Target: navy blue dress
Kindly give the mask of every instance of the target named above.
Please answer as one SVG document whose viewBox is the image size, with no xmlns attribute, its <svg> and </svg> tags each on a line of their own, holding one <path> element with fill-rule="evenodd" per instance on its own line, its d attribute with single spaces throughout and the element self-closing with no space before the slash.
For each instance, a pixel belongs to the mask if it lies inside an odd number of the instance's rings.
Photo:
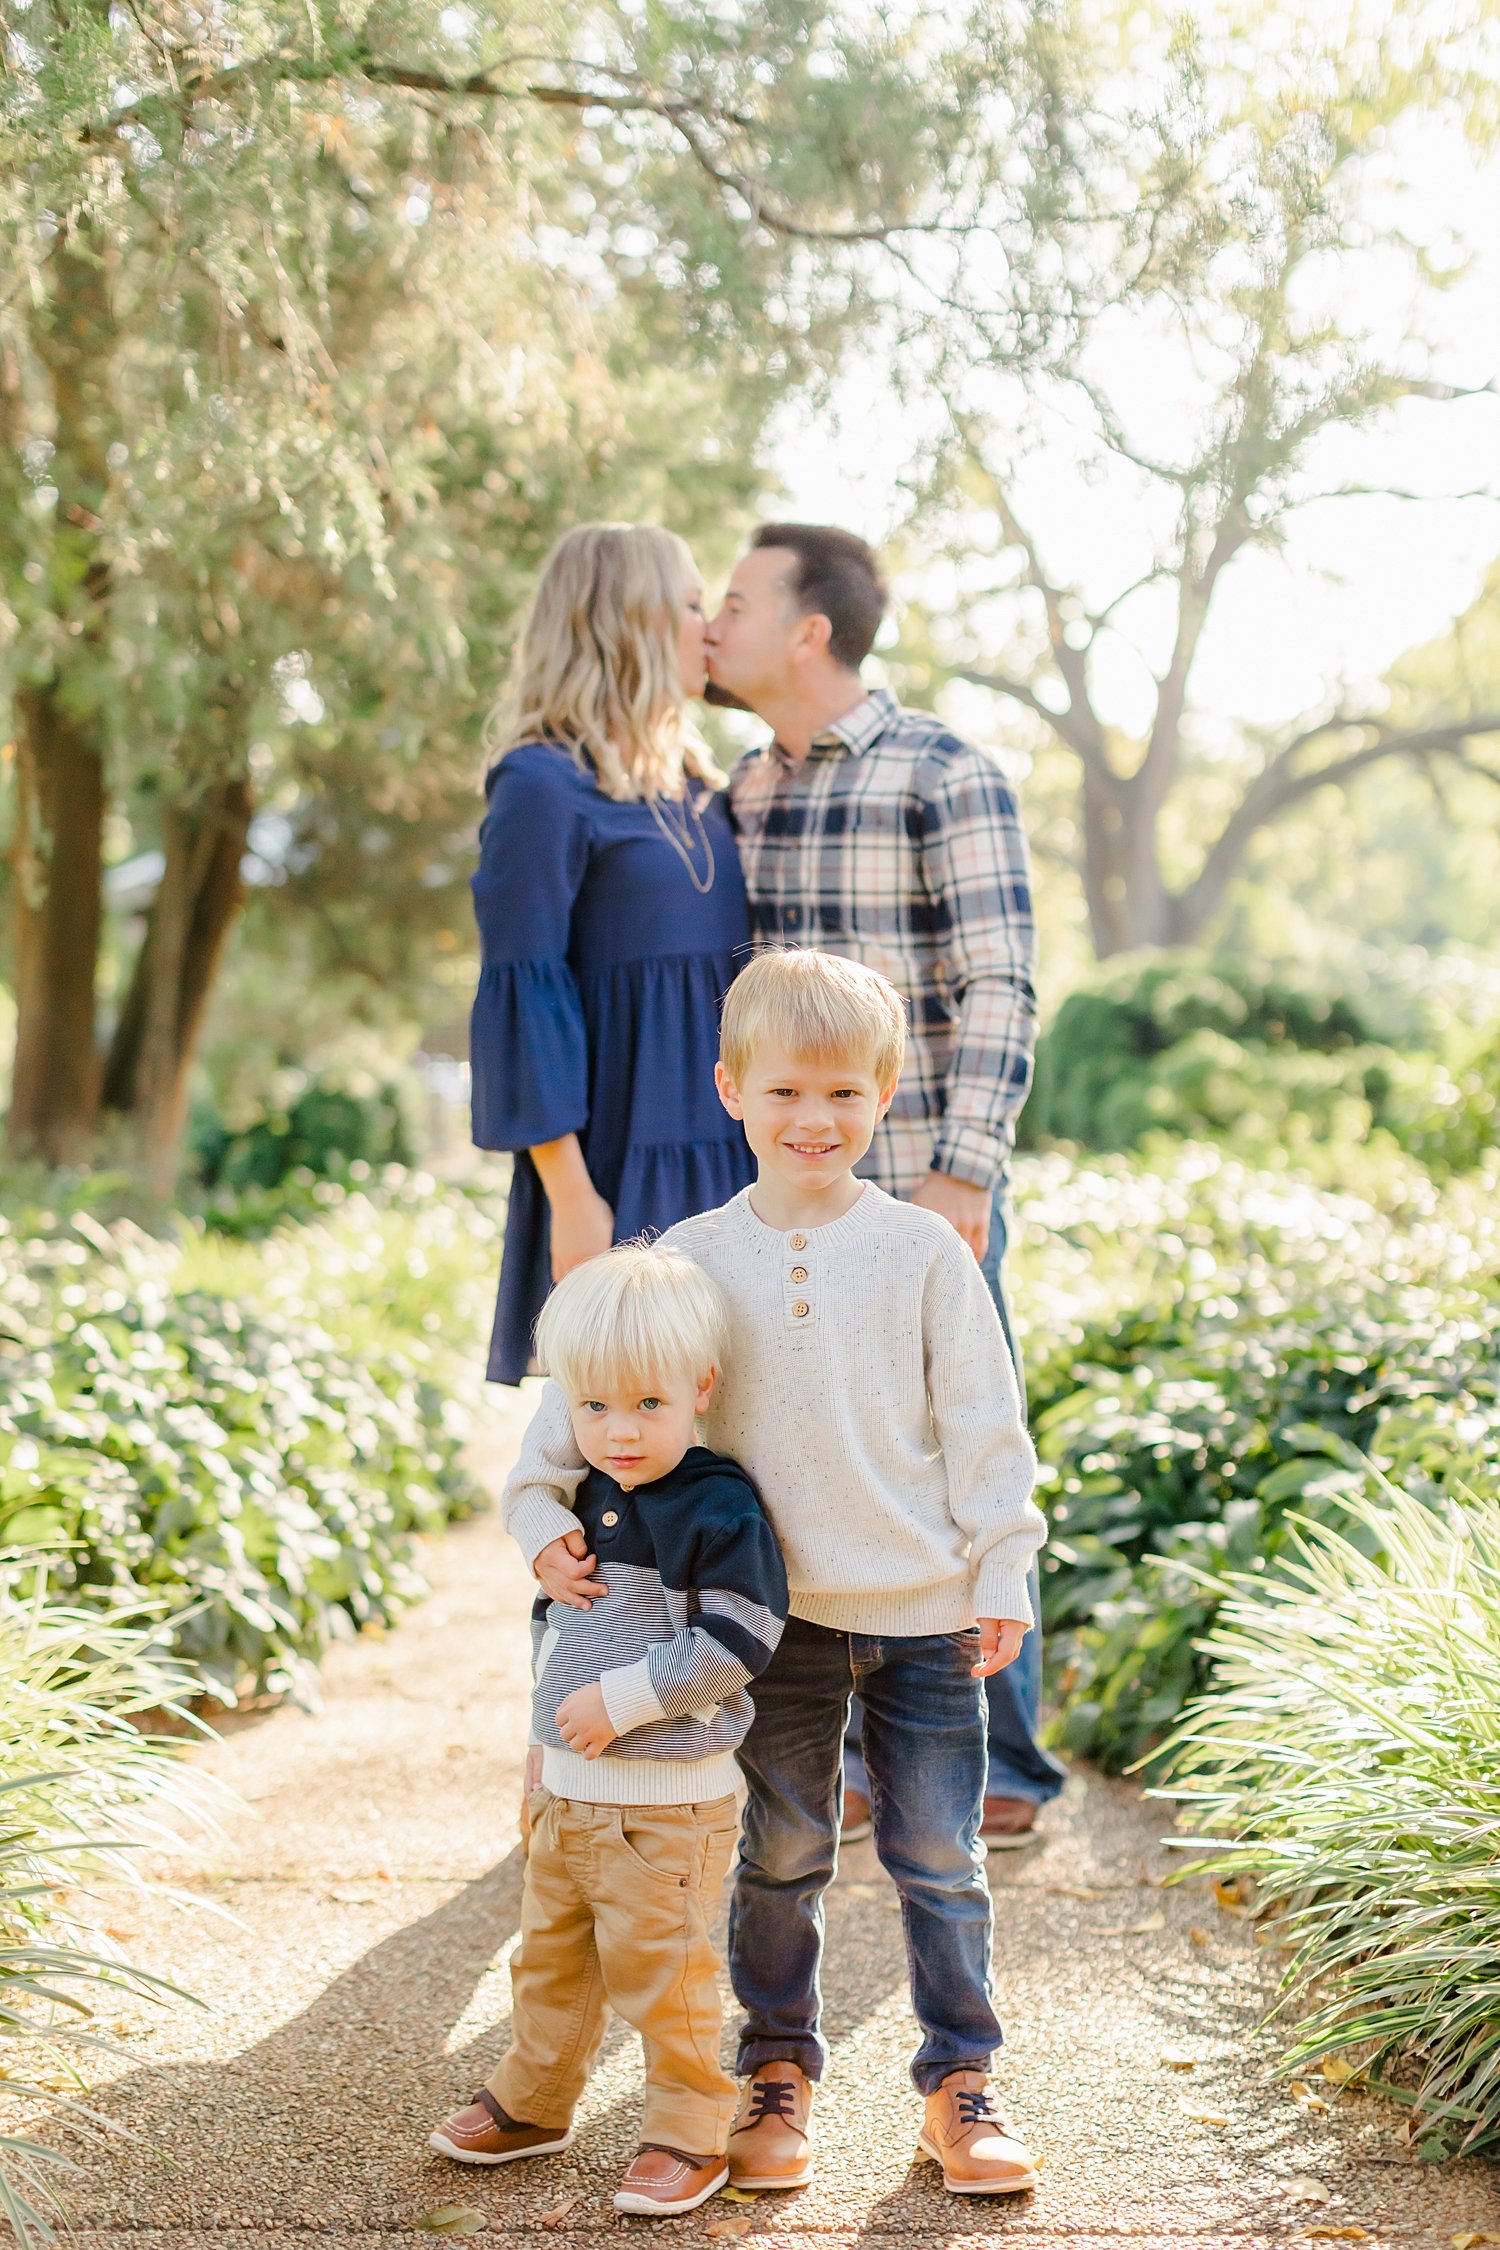
<svg viewBox="0 0 1500 2250">
<path fill-rule="evenodd" d="M 551 1285 L 548 1204 L 527 1149 L 577 1132 L 590 1179 L 615 1213 L 615 1240 L 661 1229 L 731 1199 L 754 1175 L 741 1127 L 722 1110 L 713 1083 L 720 1001 L 749 951 L 749 922 L 743 881 L 723 793 L 711 793 L 702 811 L 717 870 L 711 891 L 701 895 L 646 804 L 615 801 L 561 748 L 539 742 L 513 750 L 492 770 L 473 891 L 483 963 L 471 1023 L 474 1140 L 481 1148 L 516 1151 L 488 1379 L 519 1384 L 532 1358 L 534 1325 Z M 693 854 L 700 880 L 706 871 L 700 842 Z"/>
</svg>

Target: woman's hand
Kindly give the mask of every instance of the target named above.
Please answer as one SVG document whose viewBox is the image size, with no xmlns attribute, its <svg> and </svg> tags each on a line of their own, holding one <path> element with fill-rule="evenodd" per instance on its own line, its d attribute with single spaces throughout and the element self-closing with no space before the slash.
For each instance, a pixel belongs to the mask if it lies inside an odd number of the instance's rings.
<svg viewBox="0 0 1500 2250">
<path fill-rule="evenodd" d="M 584 1163 L 576 1134 L 571 1134 L 559 1140 L 533 1147 L 530 1153 L 550 1205 L 551 1278 L 556 1283 L 577 1266 L 607 1251 L 613 1242 L 614 1213 L 595 1188 Z"/>
<path fill-rule="evenodd" d="M 576 1267 L 610 1250 L 613 1239 L 614 1215 L 609 1205 L 591 1186 L 564 1202 L 552 1202 L 550 1236 L 552 1279 L 557 1283 Z"/>
</svg>

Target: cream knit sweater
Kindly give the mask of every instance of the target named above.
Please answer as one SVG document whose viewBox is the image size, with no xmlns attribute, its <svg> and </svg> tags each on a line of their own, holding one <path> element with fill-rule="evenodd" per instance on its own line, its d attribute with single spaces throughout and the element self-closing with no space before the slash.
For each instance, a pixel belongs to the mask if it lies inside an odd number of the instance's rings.
<svg viewBox="0 0 1500 2250">
<path fill-rule="evenodd" d="M 1032 1498 L 1036 1458 L 1021 1421 L 1015 1375 L 998 1316 L 974 1256 L 946 1221 L 868 1184 L 841 1219 L 803 1232 L 774 1230 L 755 1215 L 746 1190 L 725 1206 L 672 1227 L 662 1240 L 692 1257 L 723 1289 L 732 1315 L 728 1363 L 704 1423 L 706 1444 L 738 1460 L 753 1477 L 785 1555 L 792 1615 L 843 1631 L 898 1636 L 951 1633 L 984 1616 L 1031 1621 L 1025 1577 L 1046 1525 Z M 576 1525 L 567 1503 L 584 1474 L 563 1393 L 549 1383 L 504 1492 L 505 1521 L 528 1558 Z"/>
</svg>

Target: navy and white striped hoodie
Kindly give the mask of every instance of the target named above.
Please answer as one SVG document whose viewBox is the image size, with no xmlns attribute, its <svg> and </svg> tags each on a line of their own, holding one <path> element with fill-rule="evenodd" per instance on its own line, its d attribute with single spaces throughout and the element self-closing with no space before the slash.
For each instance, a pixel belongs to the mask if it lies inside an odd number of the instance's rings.
<svg viewBox="0 0 1500 2250">
<path fill-rule="evenodd" d="M 735 1786 L 734 1752 L 754 1717 L 747 1686 L 770 1662 L 787 1615 L 787 1582 L 780 1549 L 748 1474 L 734 1461 L 695 1445 L 668 1475 L 627 1493 L 601 1470 L 590 1470 L 579 1487 L 573 1509 L 609 1594 L 585 1611 L 539 1597 L 532 1617 L 536 1651 L 533 1739 L 543 1745 L 543 1782 L 557 1795 L 595 1803 L 691 1803 L 725 1794 Z M 598 1681 L 617 1737 L 601 1757 L 589 1761 L 567 1747 L 556 1725 L 556 1710 L 571 1691 Z"/>
</svg>

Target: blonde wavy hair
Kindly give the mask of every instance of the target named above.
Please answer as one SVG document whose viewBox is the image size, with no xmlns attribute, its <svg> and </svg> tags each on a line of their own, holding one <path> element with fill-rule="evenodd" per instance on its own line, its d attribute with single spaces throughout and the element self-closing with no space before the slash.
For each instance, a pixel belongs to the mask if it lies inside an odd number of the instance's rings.
<svg viewBox="0 0 1500 2250">
<path fill-rule="evenodd" d="M 547 558 L 527 616 L 508 688 L 487 721 L 484 738 L 490 767 L 521 744 L 542 740 L 559 744 L 594 772 L 604 793 L 617 801 L 679 795 L 685 773 L 717 789 L 726 779 L 686 714 L 678 653 L 680 621 L 697 573 L 684 540 L 657 527 L 619 523 L 577 525 L 558 540 Z"/>
</svg>

